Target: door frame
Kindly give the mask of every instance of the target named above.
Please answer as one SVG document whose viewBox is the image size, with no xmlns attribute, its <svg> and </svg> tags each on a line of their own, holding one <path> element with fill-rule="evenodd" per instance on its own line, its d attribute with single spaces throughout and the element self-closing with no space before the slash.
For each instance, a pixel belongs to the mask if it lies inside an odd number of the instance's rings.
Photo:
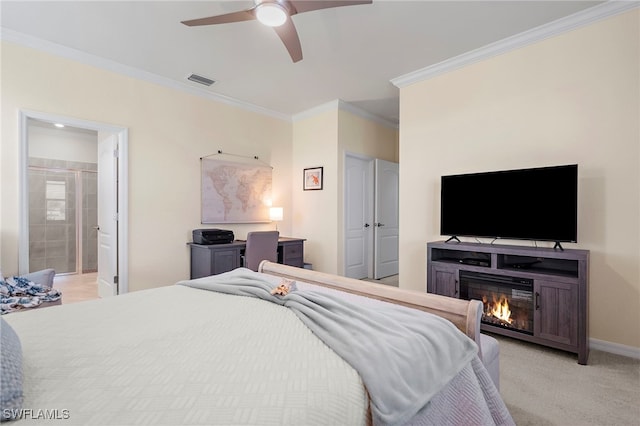
<svg viewBox="0 0 640 426">
<path fill-rule="evenodd" d="M 128 128 L 104 123 L 90 121 L 64 116 L 23 109 L 19 111 L 19 184 L 19 202 L 20 210 L 19 214 L 18 259 L 19 273 L 23 274 L 29 272 L 29 211 L 28 178 L 28 119 L 31 118 L 52 123 L 60 123 L 69 126 L 116 134 L 118 138 L 119 149 L 118 186 L 118 239 L 117 250 L 119 277 L 118 294 L 128 293 L 128 252 L 127 248 L 128 234 Z"/>
</svg>

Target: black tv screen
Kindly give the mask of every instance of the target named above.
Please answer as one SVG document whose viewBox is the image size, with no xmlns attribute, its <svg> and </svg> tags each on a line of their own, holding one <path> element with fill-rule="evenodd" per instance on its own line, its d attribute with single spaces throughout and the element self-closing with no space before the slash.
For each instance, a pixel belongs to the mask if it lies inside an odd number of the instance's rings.
<svg viewBox="0 0 640 426">
<path fill-rule="evenodd" d="M 441 181 L 441 235 L 456 236 L 483 237 L 562 242 L 577 242 L 577 165 L 565 165 L 561 166 L 442 176 Z"/>
</svg>

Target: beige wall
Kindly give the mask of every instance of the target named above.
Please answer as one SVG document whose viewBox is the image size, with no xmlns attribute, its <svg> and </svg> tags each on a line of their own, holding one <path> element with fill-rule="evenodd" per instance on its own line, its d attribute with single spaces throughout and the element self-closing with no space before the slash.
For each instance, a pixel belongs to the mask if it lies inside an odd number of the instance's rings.
<svg viewBox="0 0 640 426">
<path fill-rule="evenodd" d="M 189 252 L 186 244 L 191 238 L 191 230 L 200 226 L 200 178 L 199 157 L 218 151 L 258 157 L 273 166 L 273 202 L 291 212 L 291 195 L 292 127 L 290 123 L 103 70 L 2 41 L 2 112 L 2 143 L 0 151 L 1 203 L 0 241 L 2 270 L 7 274 L 16 273 L 18 262 L 18 112 L 25 109 L 125 127 L 129 129 L 129 284 L 132 291 L 169 284 L 189 277 Z M 274 229 L 274 224 L 220 225 L 235 232 L 241 239 L 250 229 Z M 291 219 L 285 214 L 285 220 L 278 225 L 284 235 L 291 231 Z"/>
<path fill-rule="evenodd" d="M 635 10 L 401 89 L 400 174 L 400 287 L 424 290 L 426 281 L 426 241 L 439 240 L 439 178 L 447 174 L 579 163 L 579 221 L 578 244 L 565 244 L 566 248 L 576 247 L 591 250 L 589 302 L 589 333 L 592 338 L 640 348 L 640 82 L 639 10 Z"/>
<path fill-rule="evenodd" d="M 370 120 L 363 118 L 348 111 L 343 110 L 339 110 L 338 119 L 338 138 L 340 150 L 340 156 L 343 161 L 346 152 L 364 155 L 392 162 L 398 162 L 398 139 L 399 135 L 398 130 Z"/>
<path fill-rule="evenodd" d="M 340 110 L 338 117 L 338 142 L 339 146 L 338 159 L 338 168 L 340 172 L 338 181 L 339 193 L 337 202 L 338 220 L 337 230 L 338 236 L 337 259 L 337 271 L 340 275 L 344 274 L 344 190 L 344 166 L 346 153 L 356 154 L 398 163 L 398 130 L 364 118 L 347 111 Z"/>
<path fill-rule="evenodd" d="M 391 161 L 398 161 L 398 131 L 339 108 L 337 102 L 335 109 L 319 113 L 307 118 L 295 121 L 293 125 L 293 182 L 292 186 L 294 210 L 293 229 L 295 236 L 306 238 L 305 249 L 305 261 L 312 264 L 314 269 L 322 272 L 343 274 L 343 193 L 344 157 L 346 152 L 350 152 Z M 324 182 L 322 191 L 302 191 L 302 175 L 304 168 L 324 167 Z"/>
<path fill-rule="evenodd" d="M 314 264 L 315 269 L 336 273 L 340 271 L 342 245 L 336 229 L 340 229 L 342 198 L 342 162 L 345 150 L 394 161 L 398 159 L 398 132 L 337 108 L 292 124 L 230 106 L 9 43 L 2 42 L 2 141 L 1 158 L 2 194 L 0 248 L 2 266 L 5 273 L 16 273 L 18 262 L 18 154 L 19 150 L 18 113 L 23 109 L 129 128 L 129 284 L 132 291 L 173 283 L 189 276 L 189 253 L 186 245 L 192 229 L 205 226 L 200 224 L 200 191 L 199 158 L 218 150 L 252 157 L 256 155 L 273 166 L 273 204 L 284 207 L 284 221 L 278 224 L 281 234 L 305 238 L 305 260 Z M 302 191 L 303 168 L 324 166 L 324 187 L 322 191 Z M 244 238 L 249 230 L 275 228 L 273 224 L 211 225 L 233 230 L 237 238 Z"/>
<path fill-rule="evenodd" d="M 293 169 L 291 186 L 294 209 L 292 226 L 294 236 L 305 238 L 305 262 L 312 263 L 315 270 L 331 273 L 337 273 L 336 247 L 338 242 L 336 232 L 338 221 L 337 203 L 338 191 L 338 111 L 336 108 L 293 123 Z M 303 191 L 303 169 L 323 166 L 323 189 Z"/>
</svg>

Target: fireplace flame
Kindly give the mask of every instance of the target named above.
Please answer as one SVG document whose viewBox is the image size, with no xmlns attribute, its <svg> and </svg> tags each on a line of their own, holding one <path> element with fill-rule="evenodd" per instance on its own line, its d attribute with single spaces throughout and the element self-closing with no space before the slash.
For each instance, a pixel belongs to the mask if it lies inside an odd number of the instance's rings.
<svg viewBox="0 0 640 426">
<path fill-rule="evenodd" d="M 512 324 L 513 320 L 511 318 L 511 312 L 507 298 L 502 294 L 498 300 L 495 295 L 492 295 L 492 302 L 488 303 L 486 296 L 483 296 L 483 303 L 485 307 L 485 314 L 489 316 L 494 317 L 508 324 Z"/>
</svg>

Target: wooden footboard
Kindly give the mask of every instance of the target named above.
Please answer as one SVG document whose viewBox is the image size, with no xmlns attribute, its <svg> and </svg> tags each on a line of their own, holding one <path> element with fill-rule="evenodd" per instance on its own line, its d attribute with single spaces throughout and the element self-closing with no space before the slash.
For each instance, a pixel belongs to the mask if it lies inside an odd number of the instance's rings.
<svg viewBox="0 0 640 426">
<path fill-rule="evenodd" d="M 482 303 L 475 300 L 462 300 L 428 293 L 402 289 L 374 283 L 285 265 L 271 262 L 263 261 L 258 268 L 259 272 L 318 285 L 388 302 L 397 304 L 431 313 L 449 320 L 459 329 L 476 342 L 480 349 L 480 324 L 482 312 Z"/>
</svg>

